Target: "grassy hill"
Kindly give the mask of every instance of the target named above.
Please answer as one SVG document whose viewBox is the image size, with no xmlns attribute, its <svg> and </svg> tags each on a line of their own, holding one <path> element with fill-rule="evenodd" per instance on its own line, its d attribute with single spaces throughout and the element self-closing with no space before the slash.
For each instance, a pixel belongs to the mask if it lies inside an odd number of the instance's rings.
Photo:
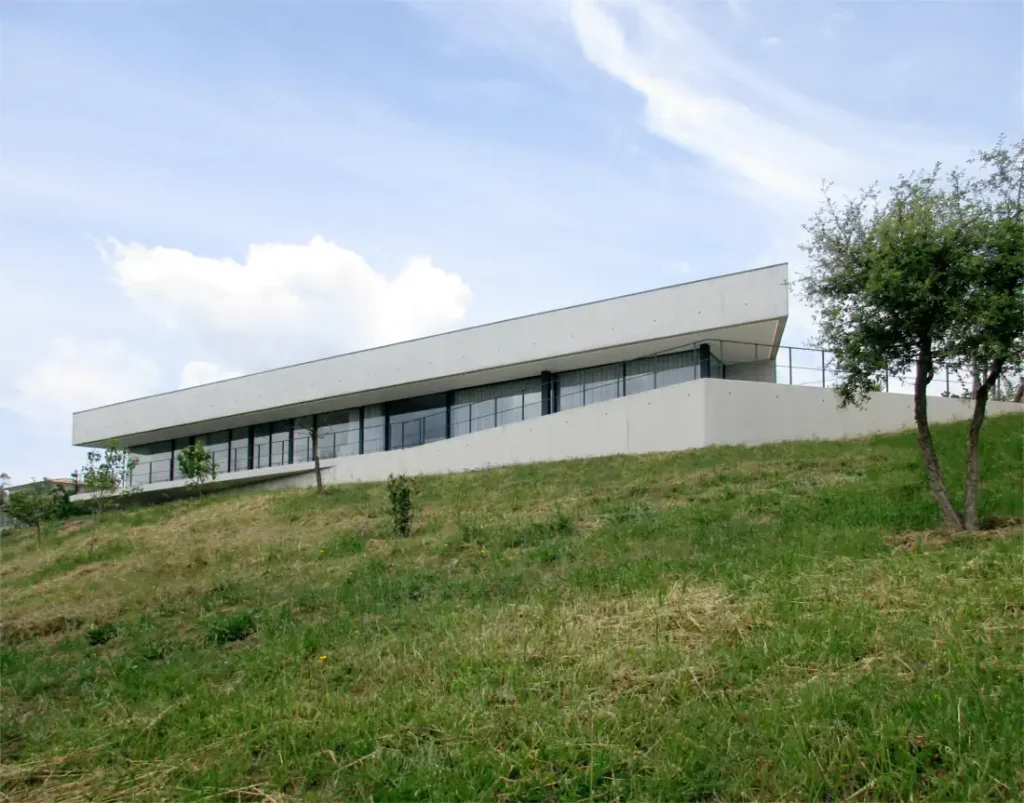
<svg viewBox="0 0 1024 803">
<path fill-rule="evenodd" d="M 419 480 L 414 537 L 389 539 L 386 490 L 374 484 L 332 487 L 325 496 L 293 491 L 218 497 L 114 514 L 96 524 L 74 522 L 35 545 L 34 534 L 2 542 L 1 791 L 16 800 L 145 798 L 259 800 L 292 798 L 454 799 L 647 798 L 1018 799 L 1024 790 L 1024 598 L 1021 526 L 1003 518 L 999 529 L 967 539 L 941 538 L 913 434 L 842 443 L 808 443 L 566 462 Z M 983 510 L 990 518 L 1022 516 L 1022 415 L 991 419 L 983 432 Z M 953 488 L 961 483 L 965 426 L 937 427 L 937 442 Z"/>
</svg>

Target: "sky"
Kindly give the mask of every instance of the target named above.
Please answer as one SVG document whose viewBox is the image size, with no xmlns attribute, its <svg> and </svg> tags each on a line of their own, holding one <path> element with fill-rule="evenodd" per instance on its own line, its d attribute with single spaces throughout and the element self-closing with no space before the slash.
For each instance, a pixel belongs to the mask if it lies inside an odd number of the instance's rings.
<svg viewBox="0 0 1024 803">
<path fill-rule="evenodd" d="M 0 9 L 0 469 L 17 482 L 70 473 L 85 457 L 70 444 L 72 411 L 293 362 L 788 260 L 794 279 L 803 265 L 801 226 L 820 203 L 823 180 L 839 195 L 940 161 L 960 163 L 1004 133 L 1015 140 L 1022 132 L 1024 20 L 1019 0 L 955 2 L 558 2 L 554 0 L 395 2 L 134 1 L 130 2 L 7 2 Z M 815 334 L 812 315 L 794 295 L 784 343 L 803 346 Z"/>
</svg>

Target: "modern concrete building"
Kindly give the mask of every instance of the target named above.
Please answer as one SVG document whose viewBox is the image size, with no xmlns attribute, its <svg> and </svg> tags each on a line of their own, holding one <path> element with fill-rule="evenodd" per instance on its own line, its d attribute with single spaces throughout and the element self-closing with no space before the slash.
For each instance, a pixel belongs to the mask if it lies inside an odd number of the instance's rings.
<svg viewBox="0 0 1024 803">
<path fill-rule="evenodd" d="M 255 483 L 264 487 L 301 486 L 314 483 L 310 425 L 316 421 L 325 482 L 379 480 L 391 473 L 443 473 L 497 465 L 609 454 L 676 450 L 718 443 L 754 443 L 787 438 L 840 437 L 905 426 L 912 421 L 909 399 L 893 397 L 864 411 L 836 411 L 833 391 L 826 389 L 824 357 L 817 389 L 776 385 L 777 359 L 788 313 L 787 265 L 781 264 L 436 335 L 78 412 L 73 417 L 73 443 L 99 447 L 116 438 L 138 458 L 132 481 L 145 495 L 172 496 L 186 484 L 176 473 L 178 452 L 192 441 L 202 441 L 217 460 L 218 476 L 212 485 L 223 488 Z M 939 399 L 950 408 L 934 412 L 936 419 L 966 415 L 965 405 Z"/>
</svg>

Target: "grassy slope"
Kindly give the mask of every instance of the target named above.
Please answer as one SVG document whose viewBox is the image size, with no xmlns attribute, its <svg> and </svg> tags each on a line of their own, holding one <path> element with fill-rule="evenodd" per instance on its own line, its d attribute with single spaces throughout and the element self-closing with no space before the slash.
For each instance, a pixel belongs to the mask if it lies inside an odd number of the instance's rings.
<svg viewBox="0 0 1024 803">
<path fill-rule="evenodd" d="M 224 799 L 261 799 L 261 795 L 390 799 L 651 797 L 674 798 L 1013 798 L 1024 788 L 1021 535 L 894 550 L 885 539 L 938 525 L 912 434 L 845 443 L 790 444 L 548 464 L 421 480 L 415 536 L 404 541 L 386 539 L 386 493 L 380 485 L 338 486 L 321 499 L 306 491 L 207 499 L 112 515 L 107 521 L 47 536 L 39 550 L 30 536 L 2 546 L 2 791 L 15 799 L 124 796 L 193 798 L 234 789 Z M 1022 514 L 1022 416 L 1004 416 L 987 422 L 983 437 L 983 511 L 1008 517 Z M 964 425 L 936 430 L 953 488 L 960 484 Z"/>
</svg>

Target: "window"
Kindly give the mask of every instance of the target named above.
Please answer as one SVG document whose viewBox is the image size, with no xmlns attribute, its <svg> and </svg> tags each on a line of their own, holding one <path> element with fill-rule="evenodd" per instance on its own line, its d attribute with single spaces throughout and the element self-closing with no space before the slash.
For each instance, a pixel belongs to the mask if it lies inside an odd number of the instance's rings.
<svg viewBox="0 0 1024 803">
<path fill-rule="evenodd" d="M 389 411 L 390 440 L 389 449 L 407 448 L 447 438 L 448 432 L 448 413 L 446 395 L 442 393 L 402 400 L 391 404 Z"/>
<path fill-rule="evenodd" d="M 384 404 L 365 406 L 363 413 L 363 453 L 370 453 L 385 450 L 385 417 Z"/>
<path fill-rule="evenodd" d="M 251 468 L 249 445 L 249 427 L 238 428 L 232 429 L 230 433 L 230 471 L 234 472 L 247 470 Z"/>
<path fill-rule="evenodd" d="M 558 376 L 558 411 L 617 398 L 623 394 L 622 373 L 621 363 L 580 370 L 565 372 Z"/>
<path fill-rule="evenodd" d="M 172 442 L 166 441 L 136 446 L 131 448 L 131 455 L 137 462 L 131 473 L 130 483 L 133 487 L 171 480 L 171 470 Z"/>
<path fill-rule="evenodd" d="M 319 431 L 319 456 L 323 459 L 359 454 L 359 409 L 352 409 L 323 414 L 318 417 Z"/>
<path fill-rule="evenodd" d="M 275 422 L 271 425 L 271 466 L 285 465 L 292 462 L 291 447 L 291 422 L 286 420 Z"/>
<path fill-rule="evenodd" d="M 694 350 L 680 352 L 635 360 L 626 364 L 626 395 L 664 387 L 699 378 L 698 352 Z"/>
<path fill-rule="evenodd" d="M 207 450 L 213 457 L 216 468 L 217 475 L 228 472 L 228 464 L 229 444 L 230 436 L 228 431 L 222 431 L 218 432 L 202 435 L 196 437 L 196 441 L 203 444 Z"/>
<path fill-rule="evenodd" d="M 270 448 L 271 424 L 260 424 L 253 427 L 252 450 L 252 468 L 257 469 L 271 466 L 271 452 Z"/>
<path fill-rule="evenodd" d="M 182 450 L 190 444 L 190 437 L 178 438 L 173 440 L 173 446 L 172 461 L 170 469 L 170 479 L 180 479 L 181 475 L 178 460 Z"/>
<path fill-rule="evenodd" d="M 462 435 L 520 421 L 541 415 L 541 394 L 539 377 L 460 390 L 453 393 L 452 420 L 452 435 Z"/>
</svg>

